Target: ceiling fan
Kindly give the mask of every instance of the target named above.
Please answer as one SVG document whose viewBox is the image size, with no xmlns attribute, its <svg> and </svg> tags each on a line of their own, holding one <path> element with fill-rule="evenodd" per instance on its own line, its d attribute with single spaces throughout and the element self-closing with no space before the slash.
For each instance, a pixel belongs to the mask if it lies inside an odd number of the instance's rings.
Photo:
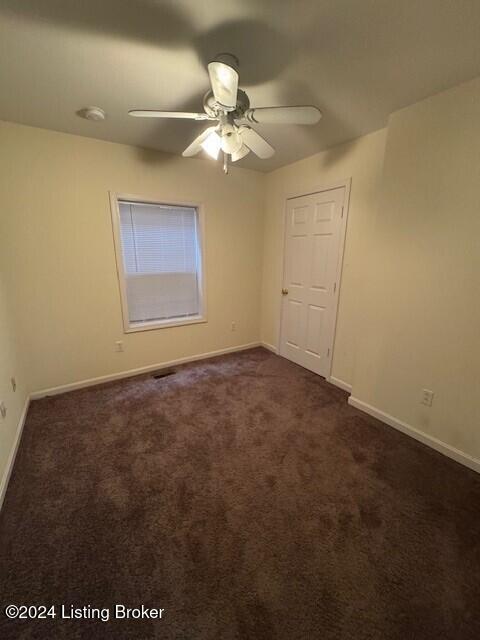
<svg viewBox="0 0 480 640">
<path fill-rule="evenodd" d="M 247 94 L 238 87 L 239 74 L 238 73 L 239 61 L 233 54 L 223 53 L 218 55 L 208 65 L 211 88 L 206 94 L 203 101 L 204 113 L 149 110 L 130 110 L 129 115 L 136 117 L 189 119 L 201 121 L 210 121 L 216 123 L 205 129 L 181 154 L 186 157 L 194 156 L 203 149 L 215 160 L 222 150 L 224 171 L 228 174 L 228 161 L 236 162 L 247 155 L 251 151 L 260 158 L 265 159 L 271 157 L 276 150 L 250 126 L 251 123 L 311 125 L 317 123 L 321 117 L 319 109 L 313 106 L 294 106 L 251 108 Z"/>
</svg>

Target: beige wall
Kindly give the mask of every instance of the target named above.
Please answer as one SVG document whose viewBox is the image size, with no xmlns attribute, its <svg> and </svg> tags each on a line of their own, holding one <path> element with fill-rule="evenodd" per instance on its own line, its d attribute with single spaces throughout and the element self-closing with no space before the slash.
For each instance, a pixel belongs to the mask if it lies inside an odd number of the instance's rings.
<svg viewBox="0 0 480 640">
<path fill-rule="evenodd" d="M 259 340 L 263 198 L 263 174 L 234 167 L 226 178 L 219 166 L 206 160 L 190 160 L 111 143 L 7 123 L 0 123 L 0 181 L 9 267 L 6 285 L 11 292 L 18 332 L 28 356 L 29 388 L 34 391 L 139 367 L 253 342 Z M 206 219 L 206 275 L 208 306 L 208 323 L 124 335 L 112 237 L 108 190 L 164 200 L 185 200 L 204 204 Z M 124 340 L 125 353 L 114 352 L 114 342 Z M 231 322 L 236 322 L 236 332 L 231 331 Z"/>
<path fill-rule="evenodd" d="M 6 418 L 0 418 L 0 508 L 2 503 L 3 493 L 6 487 L 6 473 L 8 469 L 8 461 L 16 441 L 18 424 L 27 398 L 27 392 L 23 365 L 19 350 L 19 346 L 15 332 L 13 318 L 5 289 L 2 269 L 4 265 L 0 263 L 0 401 L 4 402 L 7 408 Z M 12 376 L 16 378 L 17 384 L 16 392 L 13 392 L 11 381 Z M 0 221 L 0 238 L 4 236 Z"/>
<path fill-rule="evenodd" d="M 4 468 L 27 392 L 261 340 L 276 346 L 278 341 L 282 276 L 284 203 L 286 195 L 352 178 L 350 205 L 332 375 L 353 386 L 354 397 L 471 456 L 480 457 L 480 337 L 480 218 L 479 209 L 480 161 L 479 78 L 391 115 L 387 128 L 265 175 L 236 168 L 227 178 L 210 161 L 188 160 L 115 144 L 0 122 L 0 190 L 2 201 L 0 275 L 0 396 L 10 408 L 6 421 L 0 422 L 0 475 Z M 205 204 L 208 323 L 125 335 L 123 331 L 108 199 L 108 190 L 167 200 L 199 201 Z M 421 389 L 432 389 L 436 395 L 431 409 L 420 404 Z M 10 391 L 10 375 L 17 375 L 20 387 L 15 395 Z M 114 352 L 115 340 L 124 340 L 125 353 Z M 237 324 L 237 332 L 231 333 L 231 321 Z"/>
<path fill-rule="evenodd" d="M 353 386 L 353 397 L 427 435 L 476 458 L 480 456 L 480 213 L 480 78 L 429 98 L 391 115 L 386 129 L 267 174 L 262 305 L 262 341 L 278 345 L 282 272 L 284 203 L 286 195 L 352 177 L 352 187 L 332 375 Z M 423 388 L 436 392 L 431 409 L 420 403 Z"/>
<path fill-rule="evenodd" d="M 366 280 L 362 340 L 358 350 L 353 382 L 353 396 L 470 455 L 480 458 L 480 110 L 480 78 L 432 97 L 392 115 L 389 122 L 381 200 L 371 245 L 372 250 Z M 433 407 L 428 408 L 420 404 L 422 388 L 435 391 Z"/>
<path fill-rule="evenodd" d="M 366 258 L 370 250 L 371 233 L 374 222 L 382 168 L 386 131 L 381 130 L 349 143 L 336 147 L 270 173 L 266 178 L 266 209 L 265 213 L 262 306 L 262 341 L 278 347 L 283 260 L 285 200 L 288 194 L 305 192 L 317 187 L 327 186 L 337 181 L 352 177 L 349 213 L 337 323 L 337 327 L 333 358 L 332 375 L 348 384 L 352 383 L 357 339 L 361 338 L 358 331 L 359 306 L 361 302 L 360 292 Z"/>
</svg>

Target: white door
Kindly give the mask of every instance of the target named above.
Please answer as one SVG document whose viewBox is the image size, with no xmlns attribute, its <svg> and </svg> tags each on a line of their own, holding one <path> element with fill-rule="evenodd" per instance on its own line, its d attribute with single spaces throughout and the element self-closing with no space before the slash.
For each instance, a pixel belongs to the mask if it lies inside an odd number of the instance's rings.
<svg viewBox="0 0 480 640">
<path fill-rule="evenodd" d="M 332 356 L 337 304 L 338 273 L 344 228 L 342 224 L 345 186 L 287 200 L 285 247 L 285 258 L 280 351 L 281 355 L 318 374 L 327 377 L 330 373 L 330 362 Z"/>
</svg>

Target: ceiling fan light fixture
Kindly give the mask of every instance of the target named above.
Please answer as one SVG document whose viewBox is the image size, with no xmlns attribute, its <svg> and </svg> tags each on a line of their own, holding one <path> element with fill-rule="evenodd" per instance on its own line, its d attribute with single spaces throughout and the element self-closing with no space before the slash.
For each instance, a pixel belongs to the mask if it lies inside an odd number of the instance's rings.
<svg viewBox="0 0 480 640">
<path fill-rule="evenodd" d="M 234 77 L 234 69 L 229 66 L 219 62 L 212 62 L 210 65 L 210 70 L 220 83 L 224 86 Z"/>
<path fill-rule="evenodd" d="M 231 157 L 232 162 L 236 162 L 246 156 L 250 151 L 250 150 L 246 145 L 242 143 L 242 145 L 238 152 L 233 153 Z"/>
<path fill-rule="evenodd" d="M 218 54 L 215 59 L 208 64 L 208 71 L 215 99 L 220 106 L 227 111 L 235 110 L 237 102 L 238 80 L 238 61 L 236 57 L 230 54 Z"/>
<path fill-rule="evenodd" d="M 222 145 L 222 141 L 220 137 L 216 131 L 212 131 L 208 136 L 201 144 L 201 146 L 209 156 L 216 160 Z"/>
<path fill-rule="evenodd" d="M 237 57 L 228 53 L 220 53 L 207 65 L 211 88 L 204 96 L 203 105 L 204 113 L 176 111 L 134 109 L 129 111 L 130 116 L 149 118 L 172 118 L 213 122 L 214 124 L 203 130 L 188 146 L 182 153 L 182 157 L 193 157 L 203 150 L 216 161 L 222 149 L 224 171 L 228 174 L 228 163 L 240 160 L 251 152 L 260 159 L 269 159 L 276 151 L 255 129 L 251 128 L 250 123 L 259 124 L 313 125 L 319 121 L 321 114 L 318 108 L 312 105 L 283 106 L 251 108 L 247 93 L 238 87 L 239 79 L 239 62 Z"/>
<path fill-rule="evenodd" d="M 227 131 L 222 133 L 221 143 L 221 147 L 224 152 L 228 154 L 235 154 L 242 148 L 243 142 L 240 136 L 237 131 Z"/>
</svg>

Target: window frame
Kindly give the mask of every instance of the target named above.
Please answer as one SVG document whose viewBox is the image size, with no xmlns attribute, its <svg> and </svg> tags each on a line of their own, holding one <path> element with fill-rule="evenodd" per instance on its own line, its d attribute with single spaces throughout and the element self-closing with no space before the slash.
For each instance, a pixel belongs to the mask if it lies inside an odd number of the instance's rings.
<svg viewBox="0 0 480 640">
<path fill-rule="evenodd" d="M 207 307 L 205 265 L 205 214 L 203 204 L 176 200 L 147 197 L 110 191 L 109 194 L 115 255 L 117 278 L 119 286 L 120 299 L 124 333 L 130 333 L 203 323 L 207 323 Z M 200 311 L 198 315 L 188 317 L 170 318 L 159 320 L 130 322 L 126 286 L 126 276 L 124 267 L 123 254 L 120 226 L 120 214 L 119 201 L 126 201 L 134 203 L 164 206 L 187 207 L 196 208 L 198 219 L 198 243 L 200 254 L 198 277 L 199 283 Z"/>
</svg>

